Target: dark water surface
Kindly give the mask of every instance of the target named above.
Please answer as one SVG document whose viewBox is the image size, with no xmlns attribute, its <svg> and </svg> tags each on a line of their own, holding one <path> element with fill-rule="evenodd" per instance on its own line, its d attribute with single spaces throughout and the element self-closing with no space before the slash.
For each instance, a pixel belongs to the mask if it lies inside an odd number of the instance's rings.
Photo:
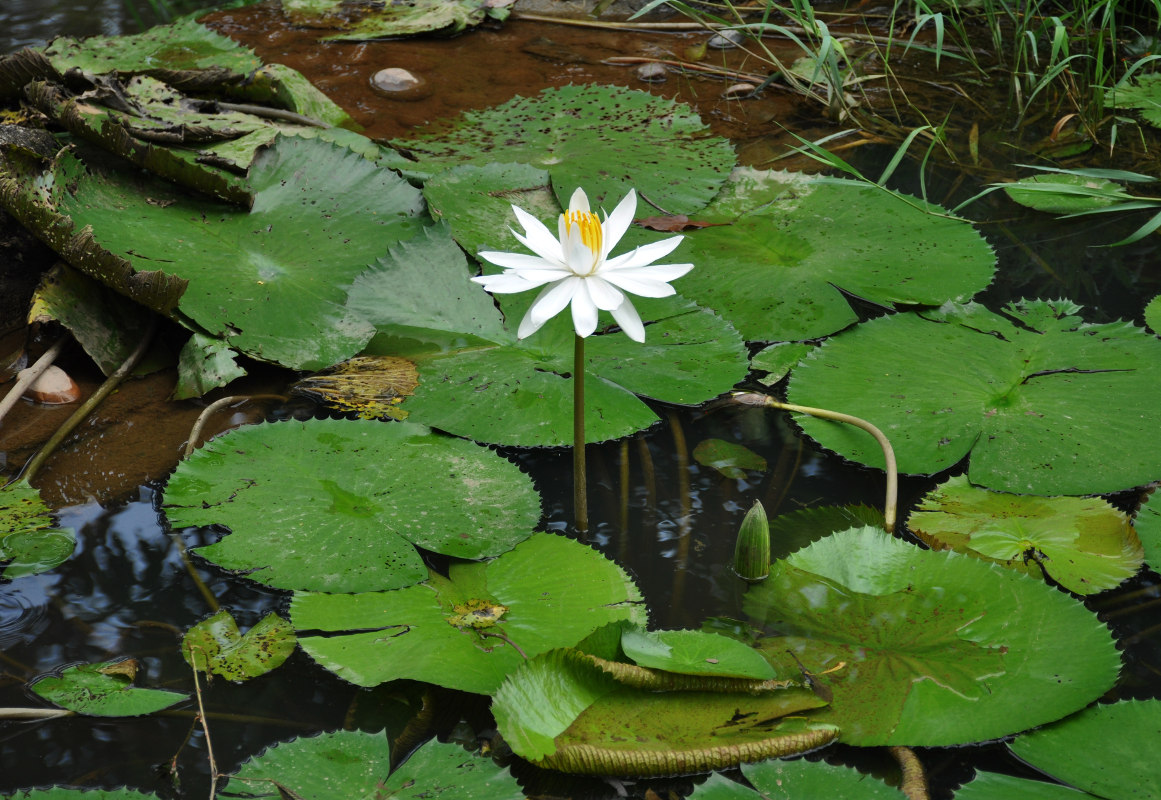
<svg viewBox="0 0 1161 800">
<path fill-rule="evenodd" d="M 169 531 L 158 509 L 158 488 L 175 462 L 200 403 L 168 403 L 173 374 L 127 384 L 111 406 L 101 410 L 39 481 L 64 523 L 77 529 L 79 544 L 74 559 L 51 573 L 0 585 L 0 706 L 41 706 L 22 689 L 28 678 L 64 665 L 133 655 L 140 663 L 139 684 L 192 692 L 192 678 L 177 649 L 182 632 L 211 613 L 177 542 L 191 548 L 215 538 L 213 531 Z M 635 438 L 590 449 L 591 543 L 626 567 L 638 581 L 656 627 L 697 627 L 708 617 L 737 615 L 742 588 L 729 569 L 738 524 L 755 498 L 773 515 L 820 504 L 882 504 L 883 476 L 814 449 L 781 414 L 756 408 L 711 407 L 703 410 L 658 408 L 665 421 Z M 726 100 L 721 82 L 672 78 L 658 88 L 639 83 L 629 69 L 599 64 L 607 56 L 677 51 L 699 37 L 602 32 L 518 21 L 452 39 L 322 45 L 310 34 L 291 30 L 268 8 L 213 14 L 210 24 L 255 49 L 262 58 L 298 68 L 349 110 L 373 137 L 396 137 L 430 121 L 565 83 L 606 82 L 645 88 L 693 103 L 714 130 L 735 140 L 743 163 L 762 165 L 786 147 L 779 121 L 811 137 L 833 130 L 814 109 L 774 91 L 757 101 Z M 128 720 L 71 719 L 37 723 L 0 723 L 0 792 L 33 785 L 64 784 L 107 787 L 125 785 L 175 798 L 207 796 L 210 775 L 202 731 L 187 703 L 171 714 Z M 980 226 L 999 253 L 1001 279 L 980 298 L 992 308 L 1019 296 L 1066 297 L 1091 307 L 1088 319 L 1139 318 L 1145 301 L 1161 290 L 1156 240 L 1113 251 L 1088 247 L 1122 238 L 1125 222 L 1064 225 L 1014 210 L 997 198 L 979 212 L 996 212 Z M 418 690 L 404 683 L 364 690 L 348 686 L 297 652 L 283 669 L 239 686 L 216 680 L 204 694 L 215 755 L 225 773 L 277 740 L 347 725 L 397 732 L 416 711 Z M 1093 600 L 1126 644 L 1121 697 L 1157 697 L 1161 636 L 1150 629 L 1150 607 L 1159 601 L 1155 574 L 1145 572 L 1125 587 Z M 58 33 L 117 33 L 131 30 L 118 0 L 87 4 L 7 0 L 0 12 L 0 49 L 41 42 Z M 567 452 L 510 452 L 511 457 L 530 471 L 544 499 L 546 527 L 565 531 L 571 518 L 571 461 Z M 286 612 L 286 595 L 222 573 L 193 558 L 194 570 L 245 630 L 272 610 Z M 943 796 L 970 774 L 969 764 L 1019 771 L 999 746 L 920 752 Z M 712 437 L 742 444 L 766 457 L 770 470 L 733 481 L 695 463 L 690 454 L 698 442 Z M 0 454 L 10 470 L 30 455 L 60 412 L 22 405 L 0 435 Z M 440 731 L 464 741 L 488 732 L 483 700 L 441 691 L 435 701 L 447 712 Z M 430 80 L 434 94 L 421 102 L 390 101 L 369 89 L 370 74 L 391 65 L 409 68 Z M 551 796 L 615 798 L 618 787 L 580 779 L 562 785 L 524 769 L 519 774 Z M 265 405 L 223 414 L 215 429 L 304 411 Z M 832 751 L 871 771 L 890 773 L 889 762 L 877 752 Z M 903 480 L 899 507 L 908 509 L 937 479 Z M 644 797 L 646 789 L 687 791 L 693 781 L 628 783 L 629 797 Z M 276 373 L 253 378 L 246 391 L 276 390 L 287 377 Z M 863 148 L 860 163 L 882 163 L 884 153 Z M 798 158 L 778 165 L 802 169 L 811 162 Z M 77 358 L 78 378 L 96 381 Z M 961 200 L 978 187 L 957 188 Z"/>
</svg>

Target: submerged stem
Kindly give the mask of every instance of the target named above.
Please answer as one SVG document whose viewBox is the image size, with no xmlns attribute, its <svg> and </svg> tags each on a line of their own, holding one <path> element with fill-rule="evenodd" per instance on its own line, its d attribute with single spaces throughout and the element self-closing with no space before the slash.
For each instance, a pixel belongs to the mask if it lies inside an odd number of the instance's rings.
<svg viewBox="0 0 1161 800">
<path fill-rule="evenodd" d="M 573 462 L 574 484 L 574 511 L 576 528 L 582 532 L 587 532 L 589 527 L 587 503 L 587 480 L 585 450 L 584 399 L 584 338 L 579 335 L 574 335 L 573 402 L 573 437 L 574 445 Z"/>
</svg>

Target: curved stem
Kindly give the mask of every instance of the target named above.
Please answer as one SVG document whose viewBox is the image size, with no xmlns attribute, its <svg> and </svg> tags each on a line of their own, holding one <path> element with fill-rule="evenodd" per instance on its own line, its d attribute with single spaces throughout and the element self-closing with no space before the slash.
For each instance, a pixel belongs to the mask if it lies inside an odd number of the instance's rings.
<svg viewBox="0 0 1161 800">
<path fill-rule="evenodd" d="M 784 403 L 759 393 L 743 393 L 734 396 L 734 400 L 743 404 L 764 406 L 802 413 L 817 417 L 846 423 L 856 426 L 872 435 L 881 447 L 884 455 L 887 481 L 884 514 L 885 530 L 893 533 L 897 514 L 898 486 L 898 474 L 895 456 L 890 442 L 882 431 L 871 423 L 857 417 L 829 410 Z"/>
<path fill-rule="evenodd" d="M 902 746 L 892 746 L 888 749 L 899 765 L 902 773 L 902 782 L 900 788 L 902 792 L 908 800 L 929 800 L 930 796 L 923 767 L 917 756 L 910 748 Z"/>
<path fill-rule="evenodd" d="M 195 450 L 200 439 L 205 426 L 212 415 L 222 408 L 237 403 L 253 400 L 278 400 L 283 402 L 287 400 L 286 396 L 274 394 L 260 394 L 254 395 L 228 396 L 213 402 L 204 408 L 194 423 L 183 454 L 183 458 L 188 458 Z"/>
<path fill-rule="evenodd" d="M 29 484 L 48 458 L 62 442 L 128 375 L 136 366 L 152 342 L 157 323 L 157 316 L 151 316 L 147 328 L 137 346 L 125 361 L 56 431 L 25 467 L 24 478 Z"/>
<path fill-rule="evenodd" d="M 584 338 L 574 334 L 573 405 L 573 434 L 574 512 L 576 528 L 582 533 L 588 531 L 589 525 L 587 503 L 587 478 L 585 453 L 584 386 Z"/>
<path fill-rule="evenodd" d="M 50 367 L 63 348 L 68 337 L 62 336 L 19 378 L 12 388 L 0 403 L 0 420 L 2 420 L 39 376 Z"/>
</svg>

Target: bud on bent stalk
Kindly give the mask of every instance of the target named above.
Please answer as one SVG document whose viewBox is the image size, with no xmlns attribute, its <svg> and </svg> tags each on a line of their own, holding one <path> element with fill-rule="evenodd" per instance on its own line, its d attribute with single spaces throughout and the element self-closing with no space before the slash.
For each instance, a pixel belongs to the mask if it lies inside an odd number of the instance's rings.
<svg viewBox="0 0 1161 800">
<path fill-rule="evenodd" d="M 735 549 L 735 570 L 739 576 L 748 581 L 760 581 L 768 577 L 770 562 L 770 539 L 768 521 L 764 508 L 759 501 L 755 501 L 754 505 L 747 513 L 741 525 Z"/>
</svg>

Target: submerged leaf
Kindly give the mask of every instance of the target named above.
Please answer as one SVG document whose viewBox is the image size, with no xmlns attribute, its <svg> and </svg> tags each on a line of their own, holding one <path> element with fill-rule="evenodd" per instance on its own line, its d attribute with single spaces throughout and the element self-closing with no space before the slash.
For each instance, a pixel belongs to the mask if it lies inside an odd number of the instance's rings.
<svg viewBox="0 0 1161 800">
<path fill-rule="evenodd" d="M 1024 575 L 955 553 L 924 551 L 870 527 L 836 533 L 773 564 L 769 580 L 746 593 L 745 612 L 774 631 L 761 645 L 773 663 L 799 663 L 834 694 L 831 706 L 814 715 L 840 727 L 842 741 L 857 745 L 945 746 L 992 739 L 1061 718 L 1101 696 L 1116 680 L 1121 662 L 1108 629 L 1073 599 Z"/>
<path fill-rule="evenodd" d="M 0 562 L 9 562 L 3 570 L 2 578 L 9 579 L 38 574 L 51 570 L 69 558 L 75 549 L 76 537 L 72 528 L 57 528 L 50 511 L 41 498 L 39 492 L 23 479 L 0 488 Z"/>
<path fill-rule="evenodd" d="M 767 467 L 766 459 L 742 445 L 719 439 L 706 439 L 695 445 L 692 455 L 698 463 L 716 470 L 726 478 L 739 480 L 746 478 L 746 470 L 765 471 Z"/>
<path fill-rule="evenodd" d="M 114 717 L 146 715 L 167 708 L 187 698 L 185 694 L 155 689 L 138 688 L 131 685 L 133 676 L 117 666 L 124 662 L 102 662 L 68 667 L 58 676 L 43 677 L 30 685 L 31 691 L 55 704 L 79 714 Z"/>
<path fill-rule="evenodd" d="M 415 424 L 338 420 L 271 423 L 240 428 L 210 441 L 179 466 L 165 491 L 165 512 L 174 526 L 222 524 L 234 531 L 216 544 L 194 551 L 227 569 L 244 570 L 251 579 L 281 588 L 352 592 L 407 586 L 427 575 L 415 546 L 457 557 L 476 558 L 502 553 L 529 536 L 540 515 L 539 500 L 529 480 L 514 464 L 472 443 L 441 436 Z"/>
</svg>

